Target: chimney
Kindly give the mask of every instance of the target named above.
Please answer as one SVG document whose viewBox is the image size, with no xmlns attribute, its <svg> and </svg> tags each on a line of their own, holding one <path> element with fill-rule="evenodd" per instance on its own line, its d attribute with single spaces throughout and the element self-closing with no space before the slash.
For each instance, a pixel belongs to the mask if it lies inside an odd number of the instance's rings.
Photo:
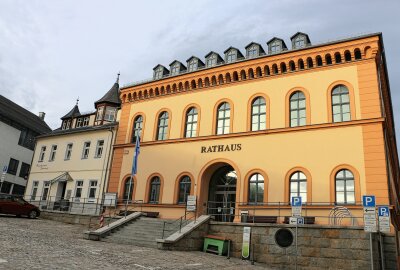
<svg viewBox="0 0 400 270">
<path fill-rule="evenodd" d="M 39 112 L 39 115 L 38 115 L 40 119 L 44 121 L 45 116 L 45 112 Z"/>
</svg>

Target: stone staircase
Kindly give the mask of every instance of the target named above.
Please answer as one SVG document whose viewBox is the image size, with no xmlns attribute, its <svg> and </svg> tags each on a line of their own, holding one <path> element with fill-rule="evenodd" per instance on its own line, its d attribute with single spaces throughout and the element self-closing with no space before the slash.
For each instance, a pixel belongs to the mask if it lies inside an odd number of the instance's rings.
<svg viewBox="0 0 400 270">
<path fill-rule="evenodd" d="M 383 239 L 383 244 L 385 256 L 385 269 L 392 270 L 393 268 L 393 270 L 397 269 L 396 262 L 396 248 L 395 237 L 393 236 L 384 236 Z"/>
<path fill-rule="evenodd" d="M 156 239 L 162 238 L 163 229 L 164 221 L 171 222 L 170 220 L 166 220 L 155 218 L 141 217 L 117 229 L 109 235 L 101 239 L 101 241 L 109 242 L 132 245 L 138 246 L 145 247 L 157 248 L 157 244 Z M 179 229 L 179 222 L 174 224 L 166 224 L 164 235 L 164 239 L 169 236 Z M 184 222 L 183 226 L 186 225 L 187 222 Z"/>
</svg>

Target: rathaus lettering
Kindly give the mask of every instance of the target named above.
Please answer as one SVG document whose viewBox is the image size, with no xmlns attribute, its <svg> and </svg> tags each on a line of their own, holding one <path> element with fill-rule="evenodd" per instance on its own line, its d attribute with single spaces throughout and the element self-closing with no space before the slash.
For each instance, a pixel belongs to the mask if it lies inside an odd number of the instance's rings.
<svg viewBox="0 0 400 270">
<path fill-rule="evenodd" d="M 241 149 L 241 144 L 229 144 L 225 145 L 216 145 L 205 147 L 207 146 L 202 146 L 201 149 L 201 153 L 221 152 L 232 151 L 240 151 Z"/>
</svg>

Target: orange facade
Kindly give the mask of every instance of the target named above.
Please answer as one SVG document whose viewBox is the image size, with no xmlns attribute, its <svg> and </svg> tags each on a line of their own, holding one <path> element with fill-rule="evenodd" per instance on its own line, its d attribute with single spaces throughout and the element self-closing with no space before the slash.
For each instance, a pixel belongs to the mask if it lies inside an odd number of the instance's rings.
<svg viewBox="0 0 400 270">
<path fill-rule="evenodd" d="M 337 176 L 343 170 L 351 172 L 353 202 L 345 205 L 355 216 L 360 214 L 361 195 L 376 195 L 378 204 L 391 204 L 393 224 L 399 229 L 399 208 L 398 199 L 399 187 L 397 150 L 395 146 L 391 103 L 382 54 L 381 34 L 376 34 L 267 55 L 185 73 L 122 88 L 121 92 L 122 108 L 108 188 L 108 192 L 116 192 L 120 199 L 124 199 L 127 178 L 129 180 L 135 144 L 131 142 L 136 118 L 142 116 L 141 139 L 141 152 L 139 158 L 138 173 L 134 178 L 131 198 L 144 201 L 143 207 L 149 211 L 156 211 L 166 218 L 177 218 L 183 215 L 185 206 L 180 201 L 180 183 L 183 178 L 190 179 L 191 183 L 188 193 L 197 196 L 199 214 L 206 212 L 211 197 L 219 199 L 219 193 L 213 193 L 211 183 L 216 172 L 227 165 L 234 170 L 237 180 L 229 193 L 234 211 L 238 216 L 239 210 L 256 209 L 262 215 L 276 215 L 277 203 L 282 216 L 290 215 L 289 201 L 293 191 L 292 182 L 296 173 L 305 182 L 303 195 L 315 215 L 328 216 L 319 211 L 328 211 L 338 202 Z M 347 89 L 349 112 L 345 121 L 333 121 L 332 93 L 339 86 Z M 262 97 L 265 118 L 262 129 L 252 130 L 254 100 Z M 299 104 L 304 107 L 301 112 L 301 124 L 293 126 L 292 96 L 301 92 Z M 258 203 L 249 203 L 253 195 L 250 183 L 255 175 L 263 180 Z M 192 137 L 186 137 L 188 111 L 194 108 L 196 113 L 196 128 Z M 223 134 L 218 134 L 220 106 L 225 103 L 228 108 Z M 160 117 L 164 112 L 169 118 L 163 139 L 159 141 Z M 152 182 L 155 178 L 158 182 L 158 196 L 156 201 L 152 201 Z"/>
</svg>

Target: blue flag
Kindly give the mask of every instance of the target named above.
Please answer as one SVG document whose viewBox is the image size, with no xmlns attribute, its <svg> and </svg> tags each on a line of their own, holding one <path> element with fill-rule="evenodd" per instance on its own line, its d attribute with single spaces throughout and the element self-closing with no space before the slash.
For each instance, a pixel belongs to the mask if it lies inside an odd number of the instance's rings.
<svg viewBox="0 0 400 270">
<path fill-rule="evenodd" d="M 135 148 L 135 153 L 133 161 L 132 170 L 131 174 L 132 176 L 137 174 L 137 167 L 138 157 L 140 153 L 140 136 L 138 135 L 136 139 Z"/>
</svg>

